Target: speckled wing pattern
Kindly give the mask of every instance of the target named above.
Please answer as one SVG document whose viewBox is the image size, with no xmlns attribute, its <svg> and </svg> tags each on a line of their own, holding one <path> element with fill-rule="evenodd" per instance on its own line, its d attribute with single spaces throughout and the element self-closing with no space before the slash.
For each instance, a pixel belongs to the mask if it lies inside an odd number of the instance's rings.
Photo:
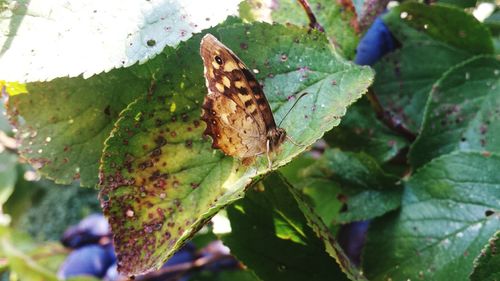
<svg viewBox="0 0 500 281">
<path fill-rule="evenodd" d="M 239 158 L 249 162 L 258 155 L 266 154 L 269 160 L 269 153 L 277 149 L 287 136 L 285 130 L 277 127 L 271 109 L 260 85 L 252 73 L 234 53 L 220 42 L 212 34 L 206 34 L 201 41 L 200 52 L 204 65 L 204 74 L 208 91 L 203 104 L 202 120 L 206 122 L 207 126 L 204 134 L 211 136 L 213 143 L 212 147 L 220 149 L 227 155 Z"/>
</svg>

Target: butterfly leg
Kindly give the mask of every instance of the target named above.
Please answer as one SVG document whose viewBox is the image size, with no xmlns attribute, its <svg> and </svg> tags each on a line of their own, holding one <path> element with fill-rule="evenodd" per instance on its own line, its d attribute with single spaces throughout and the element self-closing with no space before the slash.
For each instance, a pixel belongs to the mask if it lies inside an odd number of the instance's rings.
<svg viewBox="0 0 500 281">
<path fill-rule="evenodd" d="M 266 154 L 268 162 L 268 168 L 271 169 L 272 167 L 272 162 L 270 156 L 270 141 L 271 140 L 267 139 L 266 146 Z"/>
<path fill-rule="evenodd" d="M 301 147 L 305 147 L 305 145 L 297 143 L 297 142 L 290 137 L 291 136 L 286 135 L 286 139 L 290 141 L 290 142 L 296 146 Z"/>
</svg>

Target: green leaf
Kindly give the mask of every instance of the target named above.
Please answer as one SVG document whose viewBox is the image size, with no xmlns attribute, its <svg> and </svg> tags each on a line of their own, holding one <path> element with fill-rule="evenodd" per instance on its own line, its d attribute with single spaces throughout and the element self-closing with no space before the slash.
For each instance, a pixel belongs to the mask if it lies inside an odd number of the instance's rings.
<svg viewBox="0 0 500 281">
<path fill-rule="evenodd" d="M 329 228 L 332 233 L 336 233 L 339 214 L 343 207 L 343 195 L 339 184 L 328 179 L 320 178 L 311 178 L 305 177 L 305 179 L 296 183 L 295 187 L 301 190 L 301 191 L 304 196 L 304 200 L 308 201 L 309 205 L 313 207 L 314 211 Z"/>
<path fill-rule="evenodd" d="M 0 114 L 1 112 L 0 119 L 0 131 L 9 136 L 13 135 L 12 134 L 12 127 L 10 123 L 9 122 L 6 112 L 5 103 L 0 104 Z M 9 92 L 9 91 L 14 87 L 10 85 L 15 83 L 13 83 L 7 84 L 9 85 L 3 84 L 0 80 L 0 87 L 5 87 L 5 91 Z"/>
<path fill-rule="evenodd" d="M 363 152 L 373 157 L 381 163 L 386 162 L 392 159 L 404 148 L 408 146 L 408 142 L 406 139 L 392 131 L 377 118 L 375 113 L 366 99 L 361 99 L 354 104 L 349 110 L 337 129 L 329 132 L 325 135 L 325 139 L 331 146 L 340 148 L 346 151 Z"/>
<path fill-rule="evenodd" d="M 286 178 L 288 182 L 296 183 L 302 180 L 303 178 L 300 172 L 303 168 L 309 166 L 317 160 L 310 153 L 306 152 L 301 154 L 292 161 L 279 169 L 279 172 Z"/>
<path fill-rule="evenodd" d="M 322 157 L 315 163 L 304 169 L 302 174 L 304 178 L 313 178 L 317 180 L 322 180 L 323 186 L 318 185 L 315 191 L 323 195 L 311 196 L 312 192 L 305 189 L 304 192 L 312 198 L 317 209 L 329 208 L 335 202 L 324 200 L 326 198 L 335 198 L 346 204 L 345 211 L 333 217 L 331 213 L 329 219 L 325 222 L 340 223 L 344 223 L 374 218 L 399 207 L 400 203 L 401 191 L 397 185 L 398 178 L 386 173 L 373 158 L 363 153 L 344 152 L 338 149 L 331 149 L 326 151 Z"/>
<path fill-rule="evenodd" d="M 5 5 L 5 9 L 0 11 L 0 26 L 2 33 L 0 40 L 0 78 L 9 81 L 45 81 L 60 77 L 73 77 L 83 74 L 85 78 L 115 68 L 131 66 L 137 62 L 143 62 L 159 53 L 167 46 L 176 47 L 180 42 L 189 39 L 192 34 L 221 22 L 229 15 L 235 13 L 239 0 L 218 1 L 216 9 L 209 1 L 137 1 L 125 2 L 116 0 L 110 1 L 103 5 L 102 1 L 94 0 L 83 3 L 61 0 L 47 2 L 43 0 L 19 0 L 9 1 L 10 5 Z"/>
<path fill-rule="evenodd" d="M 13 226 L 17 229 L 26 232 L 39 241 L 44 241 L 49 240 L 58 241 L 65 230 L 71 225 L 77 224 L 83 218 L 91 214 L 100 212 L 100 205 L 97 196 L 97 190 L 81 188 L 75 184 L 68 186 L 59 186 L 50 181 L 44 180 L 37 182 L 29 182 L 23 184 L 28 184 L 28 192 L 33 193 L 29 207 L 24 209 L 22 214 L 12 222 Z"/>
<path fill-rule="evenodd" d="M 248 266 L 263 280 L 348 280 L 335 260 L 341 261 L 341 266 L 352 280 L 364 280 L 343 254 L 338 245 L 322 222 L 314 217 L 306 203 L 293 191 L 293 187 L 287 184 L 279 174 L 271 174 L 259 184 L 241 200 L 228 207 L 228 213 L 231 223 L 232 232 L 223 238 L 224 242 L 239 259 Z"/>
<path fill-rule="evenodd" d="M 498 251 L 500 247 L 500 231 L 497 231 L 489 241 L 487 245 L 483 249 L 478 257 L 474 260 L 474 268 L 473 272 L 470 277 L 470 281 L 495 281 L 500 280 L 500 269 L 498 265 L 500 264 L 500 255 Z"/>
<path fill-rule="evenodd" d="M 215 272 L 204 270 L 204 271 L 196 273 L 192 276 L 188 277 L 190 281 L 261 281 L 252 271 L 248 270 L 226 270 L 219 272 Z"/>
<path fill-rule="evenodd" d="M 206 92 L 199 49 L 200 35 L 181 45 L 177 53 L 170 55 L 164 63 L 171 66 L 157 83 L 153 91 L 130 105 L 122 114 L 106 144 L 103 156 L 101 173 L 102 203 L 113 229 L 120 270 L 128 274 L 137 274 L 159 266 L 220 209 L 243 196 L 244 189 L 254 178 L 269 171 L 266 157 L 258 157 L 256 162 L 249 166 L 243 166 L 238 159 L 225 156 L 219 151 L 212 149 L 210 141 L 202 136 L 205 125 L 200 119 L 202 101 Z M 263 80 L 264 90 L 273 110 L 274 116 L 279 123 L 294 103 L 295 97 L 301 93 L 309 93 L 300 100 L 281 125 L 294 140 L 305 146 L 296 146 L 287 140 L 273 157 L 273 166 L 277 168 L 287 163 L 324 134 L 338 124 L 347 107 L 362 95 L 371 81 L 373 74 L 369 68 L 359 67 L 345 61 L 332 52 L 325 37 L 321 34 L 297 28 L 258 23 L 251 25 L 236 24 L 211 31 L 237 53 L 250 68 L 258 72 L 257 78 Z"/>
<path fill-rule="evenodd" d="M 359 39 L 358 34 L 359 32 L 354 5 L 349 1 L 310 0 L 309 2 L 311 9 L 315 16 L 319 24 L 323 27 L 328 38 L 342 52 L 345 57 L 353 59 L 356 47 Z M 306 13 L 298 1 L 290 0 L 282 0 L 270 2 L 259 0 L 251 0 L 240 5 L 240 15 L 247 20 L 260 20 L 285 24 L 289 23 L 305 27 L 309 25 L 309 20 Z"/>
<path fill-rule="evenodd" d="M 338 149 L 331 149 L 326 151 L 318 161 L 303 171 L 304 177 L 325 177 L 354 188 L 365 189 L 388 189 L 393 188 L 398 178 L 385 173 L 374 159 L 363 153 L 344 152 Z"/>
<path fill-rule="evenodd" d="M 366 276 L 373 281 L 390 279 L 395 280 L 467 280 L 467 276 L 472 272 L 472 262 L 492 235 L 500 228 L 499 212 L 500 200 L 500 174 L 496 172 L 500 164 L 500 156 L 494 154 L 487 158 L 479 153 L 461 152 L 435 159 L 417 171 L 406 184 L 401 205 L 401 211 L 392 213 L 374 221 L 369 230 L 363 260 Z"/>
<path fill-rule="evenodd" d="M 13 192 L 17 179 L 17 162 L 18 158 L 17 155 L 8 152 L 4 150 L 4 151 L 0 153 L 0 213 L 2 213 L 2 208 L 4 203 L 6 202 Z"/>
<path fill-rule="evenodd" d="M 497 9 L 494 13 L 484 20 L 484 24 L 488 27 L 491 33 L 493 38 L 492 38 L 495 51 L 495 54 L 498 55 L 500 54 L 500 10 Z"/>
<path fill-rule="evenodd" d="M 63 260 L 65 255 L 61 245 L 55 244 L 36 244 L 26 235 L 1 226 L 0 231 L 0 251 L 4 254 L 7 259 L 9 270 L 16 273 L 20 280 L 33 281 L 59 281 L 55 273 L 58 267 Z M 35 260 L 34 256 L 38 257 Z"/>
<path fill-rule="evenodd" d="M 484 24 L 489 28 L 492 34 L 497 36 L 500 35 L 500 11 L 498 8 L 496 11 L 492 13 L 489 17 L 484 20 Z"/>
<path fill-rule="evenodd" d="M 302 212 L 304 214 L 309 226 L 313 229 L 316 234 L 324 243 L 327 253 L 336 260 L 342 270 L 350 280 L 366 281 L 367 279 L 363 276 L 363 272 L 359 270 L 350 260 L 346 255 L 343 250 L 335 239 L 333 239 L 332 234 L 319 216 L 315 213 L 313 209 L 304 199 L 302 193 L 294 188 L 288 188 L 296 200 L 298 206 Z"/>
<path fill-rule="evenodd" d="M 440 4 L 451 5 L 455 6 L 459 8 L 468 8 L 475 7 L 477 2 L 477 0 L 438 0 L 437 2 Z"/>
<path fill-rule="evenodd" d="M 496 35 L 493 39 L 495 49 L 495 53 L 496 55 L 500 55 L 500 34 L 498 35 Z"/>
<path fill-rule="evenodd" d="M 38 199 L 44 196 L 45 192 L 42 187 L 38 183 L 40 182 L 27 181 L 24 177 L 26 173 L 33 173 L 32 168 L 28 168 L 27 169 L 28 165 L 18 165 L 17 178 L 14 190 L 8 199 L 3 205 L 3 212 L 11 218 L 10 227 L 18 227 L 20 219 L 25 213 L 29 211 L 34 202 Z"/>
<path fill-rule="evenodd" d="M 26 87 L 29 94 L 16 95 L 9 98 L 8 109 L 11 118 L 18 130 L 17 136 L 21 141 L 20 153 L 35 167 L 40 168 L 41 174 L 61 184 L 68 184 L 79 179 L 82 186 L 94 186 L 98 180 L 98 160 L 101 155 L 105 140 L 109 135 L 119 113 L 138 96 L 145 95 L 150 84 L 148 76 L 152 76 L 156 72 L 153 67 L 150 72 L 145 66 L 135 66 L 128 69 L 117 69 L 88 79 L 78 78 L 61 78 L 48 82 L 27 83 Z"/>
<path fill-rule="evenodd" d="M 436 157 L 456 151 L 467 151 L 500 152 L 500 123 L 500 112 L 497 108 L 500 104 L 500 62 L 493 57 L 476 57 L 453 68 L 445 74 L 434 86 L 427 105 L 422 130 L 410 151 L 410 162 L 415 167 L 419 167 Z"/>
<path fill-rule="evenodd" d="M 386 110 L 389 110 L 409 128 L 415 131 L 419 129 L 428 95 L 435 81 L 451 67 L 477 54 L 491 54 L 493 50 L 491 38 L 487 28 L 470 15 L 461 10 L 455 8 L 436 5 L 431 6 L 417 3 L 407 2 L 391 10 L 383 19 L 397 40 L 402 44 L 402 48 L 395 51 L 382 59 L 375 67 L 377 78 L 374 84 L 374 90 Z"/>
</svg>

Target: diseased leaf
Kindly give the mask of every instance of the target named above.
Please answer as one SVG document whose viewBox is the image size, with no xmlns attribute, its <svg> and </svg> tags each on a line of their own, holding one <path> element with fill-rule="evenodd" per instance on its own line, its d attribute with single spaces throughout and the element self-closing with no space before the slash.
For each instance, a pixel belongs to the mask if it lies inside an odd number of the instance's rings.
<svg viewBox="0 0 500 281">
<path fill-rule="evenodd" d="M 381 215 L 387 212 L 398 208 L 400 204 L 401 192 L 397 185 L 398 178 L 386 173 L 373 158 L 363 153 L 344 152 L 338 149 L 331 149 L 326 151 L 322 157 L 316 162 L 303 170 L 303 177 L 322 182 L 324 186 L 317 184 L 315 191 L 323 195 L 310 196 L 314 193 L 309 190 L 304 189 L 305 194 L 309 195 L 313 200 L 315 207 L 320 210 L 329 206 L 334 206 L 332 202 L 323 199 L 328 198 L 335 198 L 346 205 L 343 211 L 333 216 L 331 213 L 326 222 L 335 224 L 370 219 Z"/>
<path fill-rule="evenodd" d="M 137 274 L 158 267 L 220 209 L 243 196 L 244 189 L 255 177 L 268 172 L 266 157 L 258 157 L 254 165 L 242 166 L 239 160 L 224 156 L 219 150 L 212 150 L 210 140 L 201 138 L 205 125 L 200 119 L 202 101 L 206 91 L 204 84 L 202 63 L 198 53 L 201 34 L 181 45 L 177 53 L 170 55 L 164 63 L 171 66 L 158 81 L 151 92 L 130 105 L 122 114 L 106 144 L 102 160 L 101 181 L 101 197 L 105 212 L 110 221 L 113 230 L 120 270 L 127 274 Z M 329 130 L 338 124 L 347 107 L 362 95 L 371 81 L 373 74 L 369 68 L 356 66 L 343 60 L 331 50 L 325 37 L 319 33 L 293 27 L 257 23 L 252 25 L 238 24 L 219 28 L 211 32 L 235 51 L 263 82 L 266 95 L 278 124 L 289 110 L 290 114 L 280 124 L 292 139 L 305 146 L 296 146 L 287 140 L 276 155 L 272 155 L 274 168 L 284 165 Z M 290 112 L 298 95 L 308 92 Z"/>
<path fill-rule="evenodd" d="M 467 151 L 500 152 L 500 91 L 500 62 L 492 56 L 474 58 L 454 67 L 449 71 L 434 85 L 427 104 L 422 130 L 412 147 L 409 155 L 411 164 L 415 167 L 419 167 L 436 157 L 456 151 Z"/>
<path fill-rule="evenodd" d="M 402 48 L 388 55 L 374 66 L 378 76 L 373 87 L 385 109 L 389 110 L 410 129 L 416 132 L 420 127 L 427 98 L 433 84 L 451 67 L 477 54 L 491 54 L 493 50 L 491 38 L 487 28 L 476 20 L 473 16 L 455 8 L 436 5 L 431 6 L 412 2 L 407 2 L 391 10 L 383 19 L 397 40 L 402 44 Z"/>
<path fill-rule="evenodd" d="M 135 66 L 129 69 L 118 69 L 87 79 L 79 78 L 61 78 L 48 82 L 27 83 L 27 93 L 10 97 L 7 105 L 11 120 L 18 129 L 17 137 L 21 142 L 20 153 L 24 157 L 46 177 L 52 179 L 61 184 L 68 184 L 79 179 L 82 186 L 93 186 L 97 183 L 99 159 L 101 155 L 105 140 L 110 134 L 113 124 L 122 110 L 137 97 L 146 94 L 151 82 L 149 77 L 158 72 L 154 67 L 151 71 L 145 66 Z"/>
<path fill-rule="evenodd" d="M 474 262 L 474 268 L 473 272 L 470 277 L 470 281 L 495 281 L 500 280 L 500 269 L 498 265 L 500 264 L 500 231 L 497 231 L 489 241 Z"/>
<path fill-rule="evenodd" d="M 263 280 L 349 280 L 342 272 L 342 268 L 352 280 L 365 280 L 350 263 L 338 245 L 322 222 L 318 220 L 303 201 L 283 179 L 279 174 L 271 174 L 249 192 L 244 199 L 238 201 L 228 208 L 228 215 L 231 222 L 232 233 L 222 238 L 231 249 L 232 253 L 236 255 L 241 261 L 254 270 L 257 275 Z M 341 261 L 341 267 L 335 261 Z"/>
<path fill-rule="evenodd" d="M 472 262 L 492 235 L 500 228 L 500 175 L 497 171 L 500 164 L 500 156 L 493 154 L 487 157 L 479 153 L 461 152 L 434 159 L 416 172 L 406 183 L 400 210 L 373 221 L 368 233 L 363 262 L 366 276 L 373 281 L 390 279 L 395 280 L 466 280 L 472 271 Z"/>
<path fill-rule="evenodd" d="M 183 1 L 171 0 L 133 1 L 109 0 L 104 3 L 98 0 L 91 0 L 83 2 L 59 0 L 48 1 L 40 0 L 12 0 L 1 10 L 0 31 L 0 76 L 2 80 L 27 82 L 51 80 L 60 77 L 74 77 L 82 74 L 85 78 L 115 68 L 130 66 L 137 62 L 144 62 L 159 53 L 167 46 L 176 47 L 180 42 L 189 39 L 192 34 L 221 22 L 228 16 L 235 13 L 240 0 L 230 0 L 218 1 L 216 9 L 212 8 L 211 2 L 202 0 Z"/>
</svg>

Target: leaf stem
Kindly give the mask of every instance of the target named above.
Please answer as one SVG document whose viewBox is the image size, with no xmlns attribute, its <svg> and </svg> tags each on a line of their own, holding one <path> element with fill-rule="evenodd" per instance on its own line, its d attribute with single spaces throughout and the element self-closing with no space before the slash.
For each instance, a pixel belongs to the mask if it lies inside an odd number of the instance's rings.
<svg viewBox="0 0 500 281">
<path fill-rule="evenodd" d="M 397 119 L 388 111 L 384 110 L 384 109 L 379 100 L 375 94 L 372 88 L 370 86 L 366 95 L 371 105 L 375 112 L 378 119 L 388 127 L 388 128 L 401 135 L 411 142 L 412 142 L 416 139 L 416 135 L 407 128 L 404 125 L 401 121 Z"/>
<path fill-rule="evenodd" d="M 310 6 L 307 0 L 298 0 L 299 3 L 302 7 L 306 13 L 309 19 L 309 27 L 312 29 L 316 29 L 319 31 L 324 32 L 324 28 L 320 25 L 316 19 L 316 18 L 310 7 Z"/>
<path fill-rule="evenodd" d="M 140 276 L 135 277 L 134 281 L 159 280 L 177 280 L 184 276 L 189 272 L 201 269 L 205 266 L 227 259 L 235 260 L 234 256 L 227 254 L 222 254 L 218 253 L 218 254 L 209 255 L 204 257 L 201 257 L 193 261 L 190 261 L 170 266 L 162 268 L 156 271 Z"/>
</svg>

